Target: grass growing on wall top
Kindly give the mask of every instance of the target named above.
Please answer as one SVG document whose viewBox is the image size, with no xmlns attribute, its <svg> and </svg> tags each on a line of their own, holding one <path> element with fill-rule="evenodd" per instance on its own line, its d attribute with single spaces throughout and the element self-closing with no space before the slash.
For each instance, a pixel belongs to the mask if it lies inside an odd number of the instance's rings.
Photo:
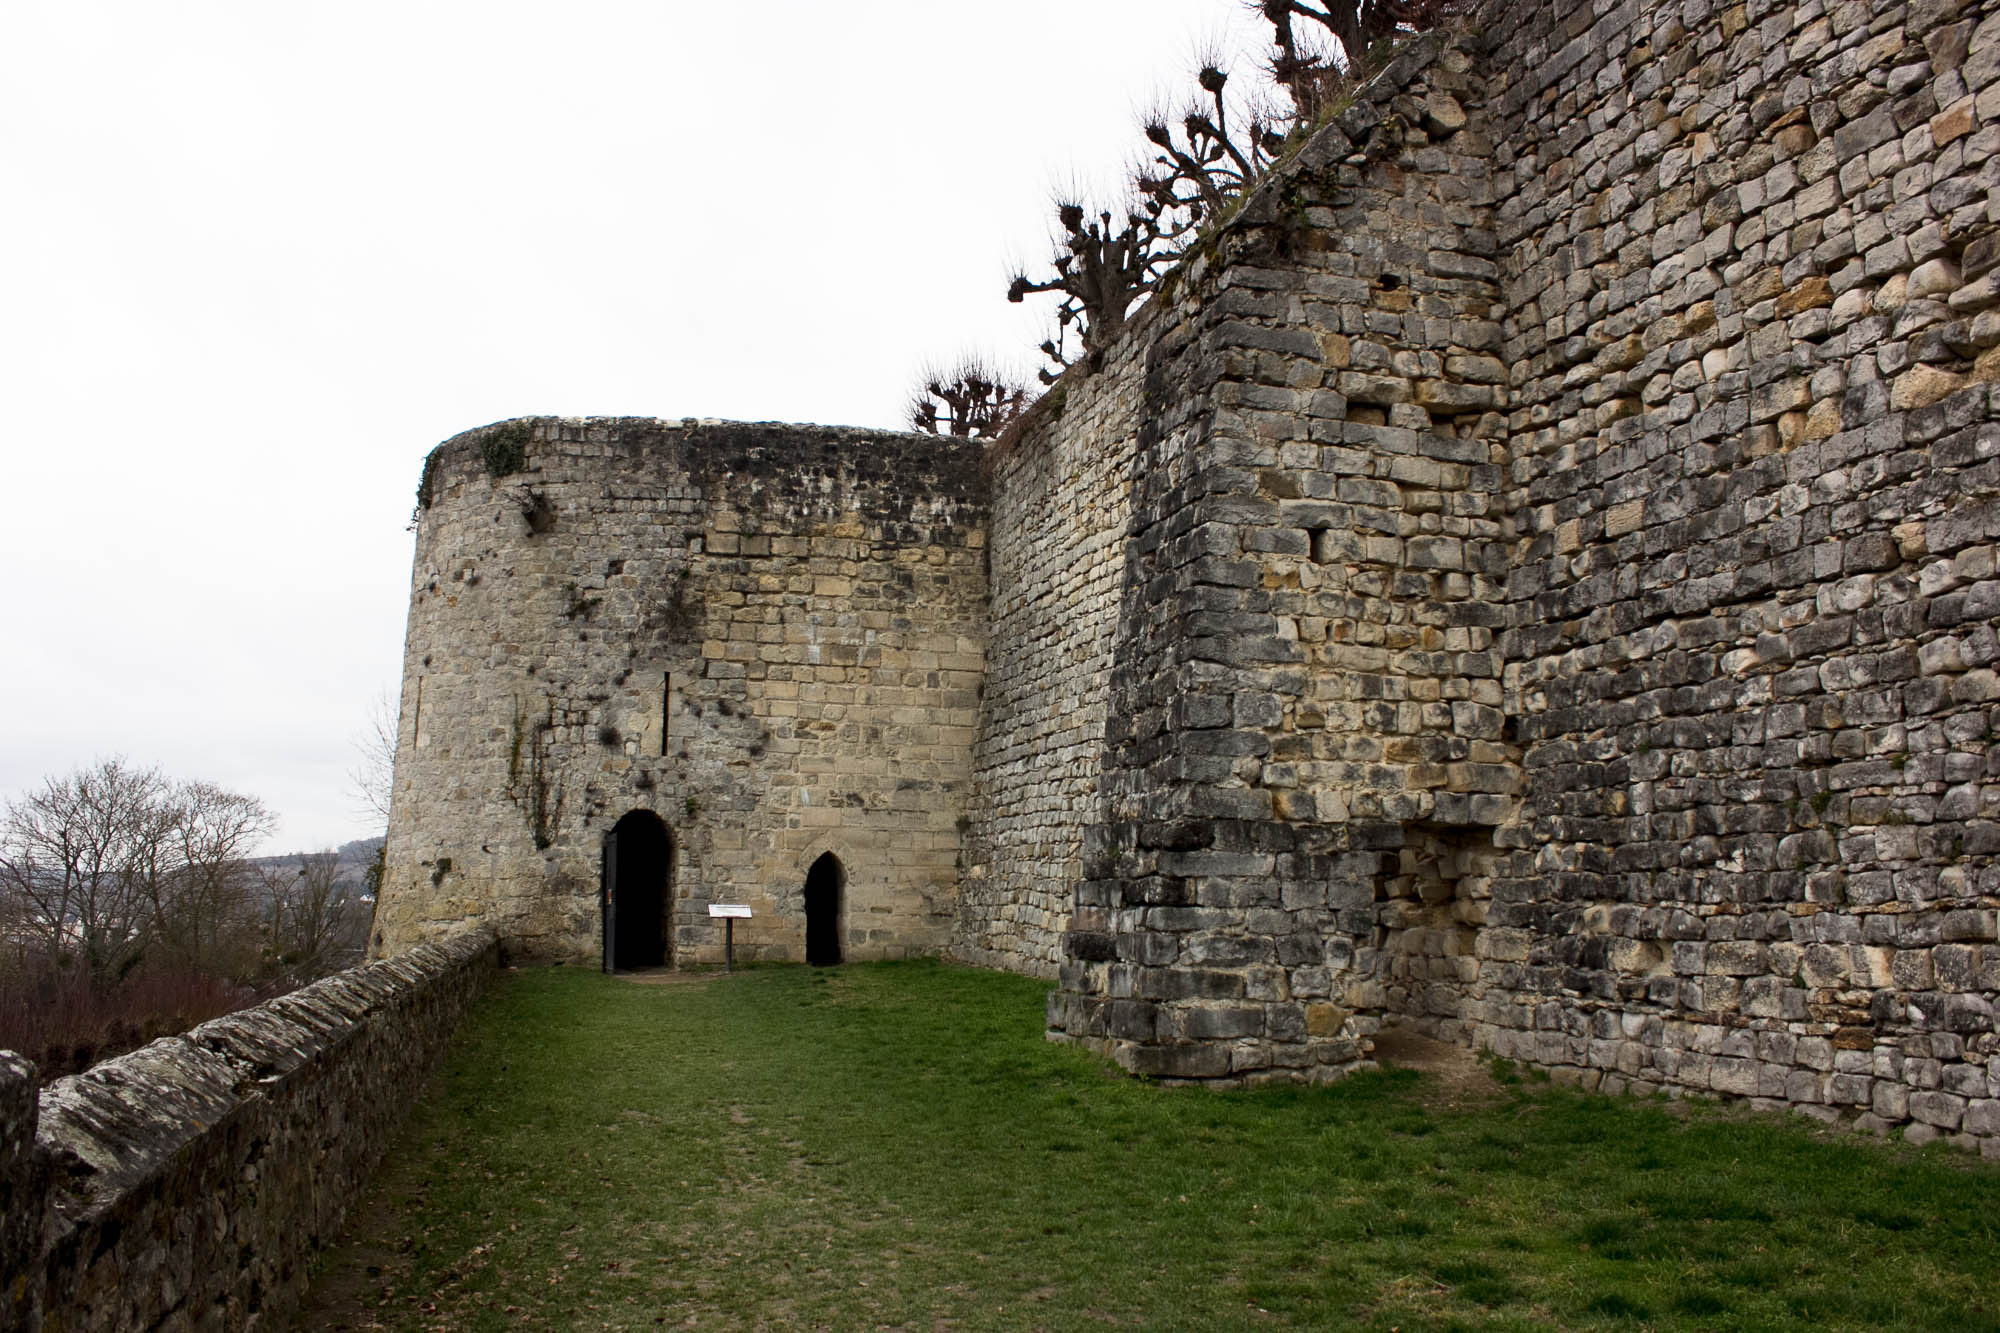
<svg viewBox="0 0 2000 1333">
<path fill-rule="evenodd" d="M 1311 1327 L 1994 1328 L 2000 1244 L 2000 1170 L 1959 1155 L 1816 1132 L 1790 1119 L 1567 1092 L 1529 1081 L 1445 1097 L 1408 1071 L 1358 1076 L 1332 1088 L 1223 1093 L 1140 1084 L 1041 1036 L 1042 983 L 916 962 L 822 970 L 777 967 L 654 987 L 567 969 L 515 974 L 463 1029 L 440 1087 L 422 1104 L 349 1230 L 367 1241 L 330 1255 L 308 1325 L 408 1328 L 903 1327 L 986 1329 Z"/>
</svg>

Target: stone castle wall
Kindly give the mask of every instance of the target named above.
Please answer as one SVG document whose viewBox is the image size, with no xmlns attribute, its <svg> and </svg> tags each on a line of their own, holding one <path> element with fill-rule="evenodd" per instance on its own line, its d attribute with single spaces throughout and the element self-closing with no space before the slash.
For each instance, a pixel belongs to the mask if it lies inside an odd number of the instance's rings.
<svg viewBox="0 0 2000 1333">
<path fill-rule="evenodd" d="M 491 935 L 468 934 L 341 973 L 254 1008 L 217 1019 L 36 1091 L 33 1065 L 0 1051 L 0 1327 L 23 1330 L 236 1329 L 284 1326 L 305 1287 L 309 1258 L 335 1236 L 347 1208 L 438 1060 L 464 1011 L 495 975 L 496 945 Z"/>
<path fill-rule="evenodd" d="M 1123 341 L 1095 374 L 1070 380 L 1039 402 L 1019 428 L 986 452 L 992 495 L 989 625 L 990 647 L 975 761 L 977 796 L 967 839 L 967 870 L 951 952 L 957 958 L 1044 976 L 1055 976 L 1082 866 L 1083 831 L 1096 817 L 1110 670 L 1131 506 L 1148 343 L 1136 338 Z"/>
<path fill-rule="evenodd" d="M 1995 540 L 2000 534 L 2000 19 L 1993 3 L 1660 4 L 1493 0 L 1467 30 L 1417 37 L 1211 231 L 1129 327 L 982 456 L 946 441 L 868 436 L 888 472 L 853 474 L 851 437 L 650 423 L 537 423 L 526 472 L 494 482 L 479 467 L 481 432 L 448 446 L 421 538 L 384 948 L 474 915 L 530 953 L 587 957 L 597 937 L 595 847 L 623 810 L 657 810 L 675 835 L 679 958 L 713 956 L 701 904 L 725 893 L 757 903 L 766 956 L 796 957 L 795 886 L 818 849 L 875 867 L 878 934 L 848 930 L 857 956 L 924 949 L 1059 978 L 1049 1028 L 1153 1076 L 1233 1082 L 1332 1077 L 1365 1061 L 1378 1027 L 1393 1022 L 1545 1065 L 1591 1085 L 1719 1091 L 1987 1139 L 2000 1132 L 2000 870 Z M 654 682 L 674 680 L 673 756 L 652 760 Z M 555 826 L 522 802 L 522 766 L 558 776 Z"/>
<path fill-rule="evenodd" d="M 1491 58 L 1506 132 L 1496 143 L 1509 363 L 1515 549 L 1505 647 L 1511 727 L 1524 752 L 1524 810 L 1496 879 L 1471 1036 L 1481 1045 L 1618 1086 L 1704 1089 L 1913 1122 L 1916 1133 L 2000 1134 L 2000 1038 L 1995 1029 L 2000 779 L 1993 544 L 2000 469 L 2000 198 L 2000 19 L 1993 4 L 1513 5 Z"/>
<path fill-rule="evenodd" d="M 1157 1075 L 1237 1081 L 1339 1071 L 1381 1021 L 1398 1021 L 1610 1085 L 1720 1091 L 1984 1138 L 1996 1133 L 1995 922 L 1992 501 L 2000 442 L 2000 214 L 1991 197 L 2000 138 L 2000 22 L 1989 5 L 1493 5 L 1472 36 L 1416 40 L 1202 252 L 1177 298 L 1198 346 L 1172 387 L 1209 425 L 1141 467 L 1108 729 L 1106 793 L 1051 1026 Z"/>
<path fill-rule="evenodd" d="M 473 431 L 439 447 L 420 519 L 394 796 L 374 950 L 388 954 L 470 919 L 492 926 L 519 957 L 591 961 L 601 956 L 600 857 L 606 834 L 631 811 L 652 811 L 667 828 L 673 852 L 665 926 L 670 960 L 722 962 L 722 924 L 707 917 L 710 902 L 748 903 L 755 915 L 734 928 L 740 958 L 801 958 L 804 952 L 803 888 L 814 860 L 832 852 L 845 872 L 840 929 L 847 958 L 883 958 L 942 949 L 953 918 L 985 643 L 985 502 L 974 450 L 963 442 L 862 431 L 628 420 L 535 421 Z M 485 456 L 511 446 L 522 449 L 519 469 L 494 477 Z"/>
<path fill-rule="evenodd" d="M 1518 753 L 1503 741 L 1498 644 L 1506 548 L 1498 518 L 1505 431 L 1487 121 L 1466 44 L 1429 37 L 1412 44 L 1348 111 L 1266 181 L 1174 293 L 1178 346 L 1159 353 L 1163 381 L 1131 551 L 1110 737 L 1106 804 L 1051 1025 L 1147 1074 L 1209 1078 L 1332 1075 L 1358 1061 L 1387 991 L 1458 985 L 1457 959 L 1423 957 L 1423 944 L 1475 921 L 1432 922 L 1431 892 L 1514 811 Z"/>
</svg>

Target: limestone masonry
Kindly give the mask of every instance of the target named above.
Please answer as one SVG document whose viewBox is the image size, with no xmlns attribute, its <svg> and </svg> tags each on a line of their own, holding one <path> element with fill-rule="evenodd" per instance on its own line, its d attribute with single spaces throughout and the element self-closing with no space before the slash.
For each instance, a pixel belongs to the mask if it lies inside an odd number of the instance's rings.
<svg viewBox="0 0 2000 1333">
<path fill-rule="evenodd" d="M 748 904 L 738 953 L 825 962 L 931 952 L 1057 978 L 1048 1026 L 1146 1075 L 1223 1082 L 1332 1078 L 1366 1060 L 1378 1027 L 1396 1021 L 1603 1087 L 1720 1092 L 2000 1147 L 2000 674 L 2000 192 L 2000 4 L 1979 3 L 1623 4 L 1493 0 L 1464 33 L 1418 37 L 1213 232 L 1095 365 L 1075 368 L 998 443 L 763 424 L 541 419 L 490 426 L 444 443 L 425 469 L 379 955 L 478 921 L 514 956 L 634 965 L 720 962 L 719 903 Z"/>
<path fill-rule="evenodd" d="M 953 924 L 962 826 L 972 813 L 973 755 L 986 641 L 985 502 L 974 445 L 850 430 L 609 420 L 535 423 L 523 473 L 491 478 L 483 456 L 493 430 L 453 440 L 439 451 L 420 525 L 391 834 L 395 849 L 376 921 L 377 952 L 393 952 L 471 918 L 494 927 L 517 957 L 584 960 L 603 953 L 602 874 L 623 860 L 628 891 L 642 878 L 672 886 L 643 925 L 628 910 L 625 928 L 648 961 L 721 960 L 721 928 L 705 911 L 710 903 L 748 904 L 755 915 L 735 928 L 739 958 L 804 956 L 803 887 L 815 862 L 830 854 L 841 867 L 834 924 L 849 959 L 939 952 Z M 637 810 L 620 845 L 622 857 L 605 856 L 606 835 Z M 635 872 L 630 851 L 643 837 L 655 845 Z"/>
</svg>

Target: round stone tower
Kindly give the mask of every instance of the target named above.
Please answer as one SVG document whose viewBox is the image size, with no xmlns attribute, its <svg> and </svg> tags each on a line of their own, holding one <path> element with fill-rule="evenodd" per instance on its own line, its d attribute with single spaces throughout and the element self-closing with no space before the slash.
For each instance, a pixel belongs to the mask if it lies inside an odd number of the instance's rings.
<svg viewBox="0 0 2000 1333">
<path fill-rule="evenodd" d="M 721 960 L 723 932 L 710 904 L 747 904 L 753 915 L 734 926 L 738 958 L 869 959 L 939 951 L 955 909 L 960 832 L 967 813 L 984 644 L 986 508 L 975 444 L 936 437 L 813 427 L 638 419 L 536 419 L 500 423 L 449 439 L 427 458 L 418 495 L 417 537 L 388 848 L 371 949 L 387 956 L 474 919 L 494 927 L 513 957 L 638 966 Z"/>
</svg>

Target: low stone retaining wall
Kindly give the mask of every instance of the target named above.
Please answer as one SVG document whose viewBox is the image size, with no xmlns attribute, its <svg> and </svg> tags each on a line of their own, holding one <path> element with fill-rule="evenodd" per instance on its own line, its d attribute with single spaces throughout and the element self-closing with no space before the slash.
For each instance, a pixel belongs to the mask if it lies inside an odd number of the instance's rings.
<svg viewBox="0 0 2000 1333">
<path fill-rule="evenodd" d="M 308 1256 L 328 1241 L 467 1009 L 497 971 L 497 945 L 490 933 L 471 933 L 353 969 L 53 1083 L 35 1097 L 32 1064 L 0 1053 L 0 1330 L 236 1329 L 282 1327 L 302 1293 Z"/>
</svg>

